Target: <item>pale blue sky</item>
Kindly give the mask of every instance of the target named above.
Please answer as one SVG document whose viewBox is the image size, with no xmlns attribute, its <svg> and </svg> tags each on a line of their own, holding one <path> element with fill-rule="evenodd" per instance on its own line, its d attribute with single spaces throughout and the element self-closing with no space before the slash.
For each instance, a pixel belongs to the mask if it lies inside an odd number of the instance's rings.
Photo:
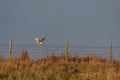
<svg viewBox="0 0 120 80">
<path fill-rule="evenodd" d="M 46 36 L 47 37 L 46 44 L 63 44 L 68 40 L 70 44 L 80 45 L 99 46 L 105 46 L 109 45 L 110 42 L 112 42 L 114 46 L 120 46 L 120 0 L 0 0 L 0 43 L 8 43 L 9 40 L 12 39 L 14 43 L 23 43 L 21 44 L 28 43 L 35 43 L 34 38 L 38 37 L 40 38 L 44 36 Z"/>
</svg>

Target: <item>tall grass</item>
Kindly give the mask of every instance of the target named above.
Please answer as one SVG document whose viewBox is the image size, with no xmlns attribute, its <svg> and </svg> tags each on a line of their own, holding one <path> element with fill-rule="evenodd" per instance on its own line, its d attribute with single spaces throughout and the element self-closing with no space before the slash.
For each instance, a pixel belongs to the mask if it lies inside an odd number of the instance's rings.
<svg viewBox="0 0 120 80">
<path fill-rule="evenodd" d="M 49 56 L 44 57 L 46 58 L 41 58 L 35 61 L 30 59 L 28 54 L 26 50 L 22 51 L 21 56 L 17 58 L 11 58 L 5 59 L 1 57 L 0 60 L 0 80 L 119 80 L 120 78 L 120 62 L 118 61 L 112 60 L 114 61 L 110 61 L 106 59 L 100 58 L 96 56 L 90 56 L 82 57 L 74 56 L 76 57 L 70 56 L 69 55 L 68 60 L 66 63 L 66 58 L 64 55 L 58 56 L 53 55 Z"/>
</svg>

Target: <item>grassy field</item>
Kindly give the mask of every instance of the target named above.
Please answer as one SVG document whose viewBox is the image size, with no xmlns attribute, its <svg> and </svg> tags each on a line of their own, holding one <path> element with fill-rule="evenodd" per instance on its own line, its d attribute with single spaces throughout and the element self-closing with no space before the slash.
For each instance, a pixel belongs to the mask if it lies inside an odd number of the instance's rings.
<svg viewBox="0 0 120 80">
<path fill-rule="evenodd" d="M 49 56 L 44 57 L 46 58 L 41 58 L 35 61 L 31 60 L 30 59 L 27 52 L 25 51 L 23 51 L 21 56 L 17 58 L 11 58 L 5 59 L 1 57 L 0 60 L 0 80 L 120 80 L 120 63 L 117 61 L 108 61 L 107 59 L 103 59 L 95 56 L 77 57 L 79 56 L 71 57 L 69 57 L 68 62 L 66 59 L 64 55 L 58 56 L 53 55 Z"/>
</svg>

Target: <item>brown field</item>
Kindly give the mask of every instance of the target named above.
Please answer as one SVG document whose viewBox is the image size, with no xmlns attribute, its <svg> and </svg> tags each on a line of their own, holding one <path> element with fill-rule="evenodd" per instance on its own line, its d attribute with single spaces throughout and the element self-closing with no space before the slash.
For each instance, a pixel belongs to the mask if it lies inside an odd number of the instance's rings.
<svg viewBox="0 0 120 80">
<path fill-rule="evenodd" d="M 68 60 L 67 61 L 64 55 L 58 56 L 53 55 L 49 56 L 46 56 L 46 58 L 41 58 L 35 61 L 30 59 L 27 52 L 25 51 L 23 51 L 21 56 L 17 58 L 11 58 L 5 59 L 1 57 L 0 60 L 0 80 L 120 80 L 120 65 L 119 61 L 110 61 L 106 59 L 103 59 L 95 56 L 77 57 L 79 56 L 72 57 L 72 56 L 68 58 Z"/>
</svg>

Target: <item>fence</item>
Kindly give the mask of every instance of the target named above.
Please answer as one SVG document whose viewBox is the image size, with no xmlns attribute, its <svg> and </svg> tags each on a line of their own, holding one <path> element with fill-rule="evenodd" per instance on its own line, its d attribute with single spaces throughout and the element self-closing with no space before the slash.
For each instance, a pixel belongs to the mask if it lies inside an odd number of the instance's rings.
<svg viewBox="0 0 120 80">
<path fill-rule="evenodd" d="M 68 44 L 67 42 L 65 46 L 64 44 L 62 45 L 45 45 L 29 44 L 17 44 L 10 42 L 12 43 L 0 43 L 0 56 L 5 57 L 3 58 L 7 58 L 9 56 L 16 57 L 20 56 L 23 49 L 27 50 L 30 58 L 33 59 L 42 58 L 40 57 L 45 57 L 45 56 L 54 54 L 55 55 L 59 55 L 63 54 L 67 52 L 67 56 L 69 55 L 70 56 L 77 56 L 75 55 L 79 56 L 94 55 L 95 55 L 106 58 L 115 59 L 119 59 L 120 55 L 120 47 L 112 47 L 112 45 L 109 46 L 111 47 L 107 46 L 109 47 L 104 47 L 90 46 L 86 46 L 72 45 L 68 45 Z M 67 48 L 67 51 L 66 50 Z"/>
</svg>

